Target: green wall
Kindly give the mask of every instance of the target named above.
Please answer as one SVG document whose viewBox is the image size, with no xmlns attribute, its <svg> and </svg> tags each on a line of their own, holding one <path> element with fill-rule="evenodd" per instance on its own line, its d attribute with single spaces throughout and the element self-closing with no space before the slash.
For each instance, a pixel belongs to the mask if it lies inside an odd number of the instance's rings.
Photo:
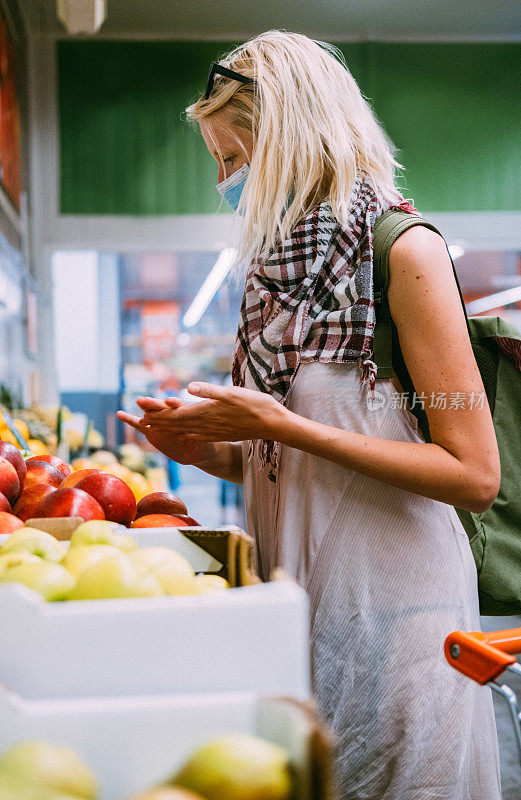
<svg viewBox="0 0 521 800">
<path fill-rule="evenodd" d="M 203 91 L 210 62 L 224 53 L 232 44 L 220 42 L 173 42 L 77 41 L 65 40 L 57 42 L 60 148 L 60 213 L 82 214 L 151 215 L 216 212 L 220 199 L 215 189 L 217 168 L 199 133 L 183 122 L 182 110 Z M 521 44 L 392 44 L 371 42 L 340 45 L 351 71 L 399 150 L 398 158 L 405 167 L 404 191 L 422 211 L 521 211 L 521 146 L 519 136 L 521 117 Z"/>
</svg>

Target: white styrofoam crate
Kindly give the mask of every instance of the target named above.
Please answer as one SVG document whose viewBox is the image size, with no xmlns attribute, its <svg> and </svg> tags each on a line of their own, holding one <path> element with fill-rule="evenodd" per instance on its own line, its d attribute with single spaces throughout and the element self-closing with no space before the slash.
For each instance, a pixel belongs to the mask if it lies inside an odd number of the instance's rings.
<svg viewBox="0 0 521 800">
<path fill-rule="evenodd" d="M 99 778 L 101 791 L 100 800 L 123 800 L 171 776 L 198 746 L 213 737 L 232 732 L 250 733 L 267 739 L 286 748 L 298 773 L 298 800 L 326 800 L 326 794 L 316 794 L 316 785 L 323 781 L 312 761 L 312 735 L 316 737 L 317 729 L 309 712 L 286 700 L 259 696 L 254 693 L 240 693 L 120 698 L 98 698 L 44 701 L 24 700 L 0 686 L 0 753 L 17 742 L 38 740 L 72 748 Z"/>
<path fill-rule="evenodd" d="M 32 590 L 19 584 L 0 584 L 0 681 L 26 698 L 161 694 L 242 691 L 256 691 L 284 694 L 303 699 L 310 697 L 308 601 L 305 591 L 289 578 L 195 596 L 187 596 L 77 601 L 48 603 Z M 134 531 L 139 545 L 167 546 L 182 552 L 197 571 L 218 571 L 222 565 L 197 545 L 172 528 Z"/>
</svg>

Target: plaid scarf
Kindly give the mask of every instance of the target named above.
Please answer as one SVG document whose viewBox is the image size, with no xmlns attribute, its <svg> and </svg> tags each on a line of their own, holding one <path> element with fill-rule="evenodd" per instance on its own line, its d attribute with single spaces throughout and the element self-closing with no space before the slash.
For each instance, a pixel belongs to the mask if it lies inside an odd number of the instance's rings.
<svg viewBox="0 0 521 800">
<path fill-rule="evenodd" d="M 248 367 L 257 389 L 269 393 L 284 405 L 300 363 L 313 361 L 334 362 L 359 361 L 362 382 L 374 389 L 378 366 L 371 360 L 375 319 L 373 292 L 373 230 L 376 219 L 390 207 L 418 213 L 406 200 L 384 207 L 375 196 L 374 188 L 369 179 L 362 175 L 355 181 L 350 206 L 348 225 L 344 227 L 334 218 L 328 201 L 322 202 L 297 224 L 290 237 L 261 263 L 252 262 L 247 274 L 232 368 L 233 385 L 245 387 L 245 372 Z M 255 440 L 250 443 L 250 451 L 255 448 L 272 481 L 276 481 L 279 444 L 270 440 Z"/>
</svg>

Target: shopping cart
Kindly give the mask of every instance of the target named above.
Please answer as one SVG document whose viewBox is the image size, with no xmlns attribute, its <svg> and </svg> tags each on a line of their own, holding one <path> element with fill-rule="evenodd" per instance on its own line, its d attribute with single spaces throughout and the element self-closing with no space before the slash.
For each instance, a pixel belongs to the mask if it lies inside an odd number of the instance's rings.
<svg viewBox="0 0 521 800">
<path fill-rule="evenodd" d="M 516 662 L 515 654 L 521 654 L 521 627 L 512 629 L 490 632 L 470 632 L 454 631 L 445 640 L 445 655 L 450 665 L 463 674 L 482 685 L 487 685 L 506 700 L 510 711 L 521 757 L 521 715 L 519 711 L 516 694 L 509 686 L 498 683 L 496 679 L 506 670 L 521 676 L 521 665 Z"/>
</svg>

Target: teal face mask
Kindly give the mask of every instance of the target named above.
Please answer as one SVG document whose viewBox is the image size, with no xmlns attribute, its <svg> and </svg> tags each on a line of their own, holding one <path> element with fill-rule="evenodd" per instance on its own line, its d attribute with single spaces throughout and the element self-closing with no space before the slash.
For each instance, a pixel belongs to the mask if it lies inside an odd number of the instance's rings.
<svg viewBox="0 0 521 800">
<path fill-rule="evenodd" d="M 237 210 L 242 192 L 250 170 L 249 164 L 244 164 L 242 167 L 216 186 L 216 188 L 221 195 L 230 205 L 235 210 Z"/>
</svg>

